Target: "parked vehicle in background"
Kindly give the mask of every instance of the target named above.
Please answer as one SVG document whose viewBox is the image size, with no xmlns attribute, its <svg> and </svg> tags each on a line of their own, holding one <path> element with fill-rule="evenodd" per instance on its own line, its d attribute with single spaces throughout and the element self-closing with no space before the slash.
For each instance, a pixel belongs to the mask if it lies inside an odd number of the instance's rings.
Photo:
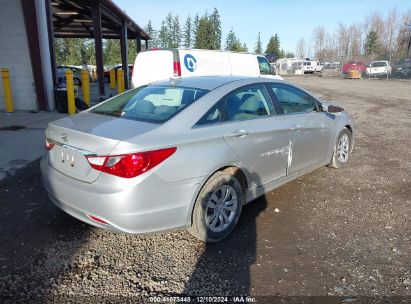
<svg viewBox="0 0 411 304">
<path fill-rule="evenodd" d="M 388 61 L 373 61 L 366 70 L 367 75 L 368 75 L 371 77 L 387 76 L 391 75 L 392 68 L 391 67 Z"/>
<path fill-rule="evenodd" d="M 139 234 L 187 227 L 196 238 L 206 242 L 216 242 L 228 236 L 237 224 L 243 205 L 304 174 L 326 165 L 338 168 L 348 163 L 354 140 L 353 121 L 343 109 L 320 100 L 308 92 L 290 83 L 258 77 L 220 76 L 175 78 L 127 91 L 81 113 L 49 123 L 45 133 L 47 151 L 41 162 L 43 182 L 51 200 L 65 212 L 89 224 L 114 231 Z"/>
<path fill-rule="evenodd" d="M 317 61 L 308 60 L 304 60 L 303 65 L 303 73 L 305 74 L 310 73 L 314 73 L 316 70 L 317 65 Z"/>
<path fill-rule="evenodd" d="M 140 52 L 136 57 L 134 66 L 136 70 L 133 74 L 132 79 L 132 87 L 137 87 L 173 77 L 212 76 L 218 75 L 223 76 L 233 75 L 244 76 L 262 76 L 266 77 L 270 75 L 278 80 L 283 78 L 272 74 L 271 67 L 269 74 L 262 74 L 258 59 L 264 56 L 257 56 L 253 54 L 211 50 L 191 49 L 174 49 L 154 49 Z M 270 63 L 265 59 L 268 65 Z"/>
<path fill-rule="evenodd" d="M 71 66 L 70 66 L 61 65 L 57 66 L 57 75 L 58 83 L 63 82 L 65 83 L 66 82 L 66 78 L 65 74 L 68 69 L 72 70 L 73 72 L 73 81 L 74 85 L 76 85 L 80 86 L 81 84 L 81 69 L 77 67 Z"/>
<path fill-rule="evenodd" d="M 113 70 L 114 70 L 115 74 L 115 80 L 117 80 L 117 73 L 118 69 L 122 68 L 123 66 L 121 65 L 119 65 L 110 70 L 105 71 L 104 74 L 104 82 L 109 83 L 110 81 L 110 71 Z M 129 64 L 129 78 L 131 79 L 133 71 L 134 64 Z"/>
<path fill-rule="evenodd" d="M 407 58 L 405 59 L 398 59 L 392 62 L 392 75 L 397 78 L 411 78 L 411 58 Z"/>
<path fill-rule="evenodd" d="M 324 64 L 321 71 L 321 75 L 324 77 L 341 77 L 341 71 L 340 67 L 337 63 L 333 63 L 327 62 L 329 63 L 324 63 Z"/>
<path fill-rule="evenodd" d="M 316 62 L 315 72 L 321 72 L 323 67 L 323 63 L 322 63 L 319 61 Z"/>
<path fill-rule="evenodd" d="M 359 61 L 350 61 L 346 63 L 345 63 L 342 68 L 342 75 L 346 77 L 349 71 L 354 70 L 361 71 L 359 72 L 363 73 L 366 71 L 367 67 L 363 62 Z"/>
</svg>

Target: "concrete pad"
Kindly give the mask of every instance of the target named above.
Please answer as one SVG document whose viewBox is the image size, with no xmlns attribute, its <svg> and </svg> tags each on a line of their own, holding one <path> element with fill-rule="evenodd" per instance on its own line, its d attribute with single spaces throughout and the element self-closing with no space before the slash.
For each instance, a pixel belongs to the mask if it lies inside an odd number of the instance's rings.
<svg viewBox="0 0 411 304">
<path fill-rule="evenodd" d="M 14 175 L 17 169 L 21 168 L 43 155 L 45 151 L 45 142 L 44 131 L 48 123 L 67 116 L 67 114 L 52 112 L 45 112 L 33 113 L 26 111 L 18 111 L 9 115 L 2 111 L 0 113 L 0 180 L 10 175 Z"/>
</svg>

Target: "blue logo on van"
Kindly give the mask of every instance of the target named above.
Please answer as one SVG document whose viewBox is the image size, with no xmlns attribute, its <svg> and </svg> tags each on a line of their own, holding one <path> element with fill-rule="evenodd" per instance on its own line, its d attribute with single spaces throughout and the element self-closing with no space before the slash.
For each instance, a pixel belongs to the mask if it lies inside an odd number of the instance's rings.
<svg viewBox="0 0 411 304">
<path fill-rule="evenodd" d="M 194 56 L 190 54 L 186 54 L 184 57 L 184 64 L 188 71 L 193 72 L 194 72 L 197 67 L 196 62 L 196 60 Z"/>
</svg>

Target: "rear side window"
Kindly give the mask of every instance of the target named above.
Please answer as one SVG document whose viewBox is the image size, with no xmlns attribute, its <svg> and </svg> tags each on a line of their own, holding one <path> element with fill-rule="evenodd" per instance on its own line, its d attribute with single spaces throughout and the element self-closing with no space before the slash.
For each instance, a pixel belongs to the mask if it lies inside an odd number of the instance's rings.
<svg viewBox="0 0 411 304">
<path fill-rule="evenodd" d="M 270 87 L 275 96 L 281 105 L 285 114 L 289 113 L 293 113 L 312 112 L 316 111 L 317 109 L 316 103 L 314 98 L 303 91 L 297 88 L 278 84 L 273 84 L 275 85 L 270 85 Z"/>
<path fill-rule="evenodd" d="M 163 123 L 180 112 L 208 92 L 207 90 L 192 88 L 165 86 L 148 86 L 131 90 L 108 101 L 98 106 L 91 111 L 94 113 L 120 117 L 120 118 L 143 121 L 157 123 Z"/>
<path fill-rule="evenodd" d="M 268 93 L 263 85 L 256 85 L 258 86 L 247 87 L 237 90 L 229 94 L 210 109 L 199 121 L 196 125 L 205 125 L 219 122 L 232 121 L 246 120 L 259 118 L 267 116 L 274 115 L 275 111 Z"/>
</svg>

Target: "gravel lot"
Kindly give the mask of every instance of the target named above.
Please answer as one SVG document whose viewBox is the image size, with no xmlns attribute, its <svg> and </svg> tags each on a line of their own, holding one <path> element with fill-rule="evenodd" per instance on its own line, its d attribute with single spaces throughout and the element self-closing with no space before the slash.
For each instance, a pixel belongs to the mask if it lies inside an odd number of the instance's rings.
<svg viewBox="0 0 411 304">
<path fill-rule="evenodd" d="M 164 295 L 181 294 L 214 296 L 218 295 L 293 296 L 388 297 L 388 302 L 411 301 L 411 158 L 410 148 L 411 118 L 411 82 L 329 79 L 310 76 L 286 78 L 326 99 L 339 101 L 353 117 L 357 125 L 356 144 L 349 166 L 339 170 L 324 167 L 279 188 L 245 207 L 237 229 L 223 242 L 206 246 L 183 231 L 158 235 L 136 236 L 116 234 L 88 226 L 65 214 L 49 202 L 41 185 L 38 161 L 33 162 L 13 176 L 0 181 L 0 301 L 8 302 L 38 300 L 44 302 L 88 302 L 143 301 L 149 295 Z"/>
</svg>

